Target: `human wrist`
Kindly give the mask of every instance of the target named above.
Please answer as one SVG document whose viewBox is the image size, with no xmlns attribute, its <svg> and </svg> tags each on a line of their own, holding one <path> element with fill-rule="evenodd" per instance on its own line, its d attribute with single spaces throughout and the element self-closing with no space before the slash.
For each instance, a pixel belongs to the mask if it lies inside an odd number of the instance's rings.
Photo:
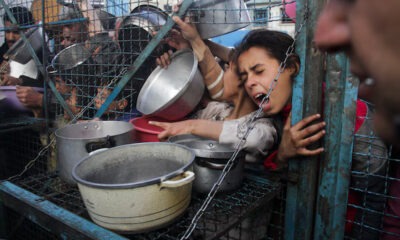
<svg viewBox="0 0 400 240">
<path fill-rule="evenodd" d="M 274 162 L 277 164 L 278 168 L 283 168 L 287 167 L 288 163 L 288 160 L 281 151 L 278 151 L 278 153 L 276 155 Z"/>
<path fill-rule="evenodd" d="M 190 43 L 195 54 L 199 62 L 203 61 L 204 60 L 204 56 L 207 49 L 207 47 L 203 41 L 200 37 L 196 37 L 195 39 L 191 40 L 190 39 Z"/>
</svg>

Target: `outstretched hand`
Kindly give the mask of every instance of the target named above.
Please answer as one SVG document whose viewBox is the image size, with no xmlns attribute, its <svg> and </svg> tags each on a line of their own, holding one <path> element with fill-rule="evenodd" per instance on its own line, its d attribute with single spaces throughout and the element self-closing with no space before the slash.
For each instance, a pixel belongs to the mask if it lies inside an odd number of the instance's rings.
<svg viewBox="0 0 400 240">
<path fill-rule="evenodd" d="M 171 123 L 165 122 L 148 121 L 150 125 L 157 126 L 164 129 L 165 130 L 158 134 L 158 138 L 161 140 L 165 140 L 169 137 L 184 134 L 189 134 L 192 132 L 191 128 L 192 128 L 190 120 L 187 120 L 183 121 Z"/>
<path fill-rule="evenodd" d="M 290 114 L 285 124 L 283 131 L 282 139 L 278 149 L 277 162 L 281 164 L 286 164 L 288 159 L 297 156 L 314 156 L 319 154 L 325 151 L 323 147 L 311 150 L 306 147 L 308 147 L 322 138 L 325 134 L 325 130 L 322 129 L 326 126 L 325 122 L 321 122 L 310 125 L 309 124 L 316 120 L 320 119 L 320 114 L 316 114 L 305 118 L 299 122 L 292 126 L 291 125 L 291 114 Z"/>
</svg>

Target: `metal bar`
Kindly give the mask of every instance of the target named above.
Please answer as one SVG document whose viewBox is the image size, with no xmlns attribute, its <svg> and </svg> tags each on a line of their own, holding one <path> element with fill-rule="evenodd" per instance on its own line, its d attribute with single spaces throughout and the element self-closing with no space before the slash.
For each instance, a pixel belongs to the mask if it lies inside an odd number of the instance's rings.
<svg viewBox="0 0 400 240">
<path fill-rule="evenodd" d="M 0 195 L 3 200 L 4 205 L 16 211 L 23 216 L 47 230 L 60 236 L 61 239 L 95 239 L 120 240 L 127 239 L 103 228 L 64 209 L 59 207 L 52 203 L 7 181 L 0 183 Z"/>
<path fill-rule="evenodd" d="M 292 103 L 292 125 L 306 117 L 316 113 L 321 113 L 322 97 L 322 83 L 324 75 L 323 62 L 324 55 L 320 52 L 316 51 L 312 43 L 314 32 L 314 27 L 316 22 L 318 9 L 320 8 L 322 3 L 317 0 L 298 0 L 296 4 L 297 12 L 296 28 L 298 28 L 307 6 L 313 10 L 309 11 L 308 21 L 299 35 L 297 40 L 296 49 L 301 61 L 301 68 L 298 76 L 294 83 Z M 293 181 L 288 182 L 287 189 L 287 197 L 285 213 L 285 229 L 284 236 L 286 240 L 311 239 L 313 233 L 315 204 L 318 175 L 318 156 L 313 157 L 303 157 L 289 160 L 289 174 L 296 177 Z"/>
<path fill-rule="evenodd" d="M 318 193 L 314 239 L 335 239 L 339 240 L 344 238 L 344 222 L 347 206 L 347 201 L 350 178 L 354 127 L 358 86 L 358 80 L 348 75 L 347 62 L 347 58 L 343 53 L 337 55 L 328 57 L 327 66 L 327 72 L 325 106 L 325 116 L 330 116 L 324 120 L 327 124 L 326 129 L 329 134 L 329 140 L 325 141 L 324 148 L 326 149 L 325 154 L 324 161 L 321 161 L 321 179 Z"/>
<path fill-rule="evenodd" d="M 120 92 L 122 91 L 124 87 L 135 74 L 140 67 L 150 54 L 154 50 L 164 37 L 171 29 L 175 24 L 171 17 L 169 17 L 166 23 L 160 30 L 152 39 L 143 51 L 138 57 L 133 64 L 133 66 L 120 80 L 117 85 L 101 107 L 96 113 L 95 117 L 101 117 Z M 187 10 L 194 0 L 184 0 L 181 5 L 179 11 L 177 15 L 181 17 L 185 14 Z"/>
</svg>

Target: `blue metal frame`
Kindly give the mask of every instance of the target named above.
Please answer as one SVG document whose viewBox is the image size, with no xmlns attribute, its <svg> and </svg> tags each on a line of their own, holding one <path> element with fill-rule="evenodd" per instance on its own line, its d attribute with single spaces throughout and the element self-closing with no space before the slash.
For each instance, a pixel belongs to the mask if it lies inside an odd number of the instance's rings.
<svg viewBox="0 0 400 240">
<path fill-rule="evenodd" d="M 326 119 L 326 130 L 329 134 L 329 141 L 327 138 L 324 145 L 325 150 L 324 161 L 321 162 L 321 178 L 318 193 L 314 239 L 343 239 L 344 235 L 344 221 L 346 213 L 348 192 L 350 179 L 353 142 L 356 107 L 356 103 L 358 88 L 358 80 L 349 75 L 347 59 L 344 53 L 328 57 L 327 64 L 326 90 L 324 115 L 330 117 Z"/>
<path fill-rule="evenodd" d="M 46 200 L 7 181 L 0 183 L 0 198 L 5 206 L 12 208 L 20 214 L 33 222 L 50 231 L 59 235 L 63 239 L 79 239 L 83 238 L 88 239 L 123 240 L 127 239 L 103 228 L 66 210 Z M 27 211 L 18 208 L 24 206 L 29 210 Z M 51 226 L 48 221 L 49 217 L 53 220 Z M 57 223 L 63 227 L 55 229 Z M 47 215 L 45 217 L 40 217 L 38 213 Z M 74 230 L 72 231 L 66 231 L 68 230 Z"/>
<path fill-rule="evenodd" d="M 312 42 L 314 26 L 317 18 L 315 8 L 322 4 L 315 0 L 299 0 L 296 2 L 297 12 L 296 30 L 299 28 L 299 24 L 303 23 L 303 17 L 306 10 L 308 13 L 308 19 L 298 37 L 296 44 L 296 51 L 300 57 L 301 65 L 300 72 L 296 79 L 293 87 L 292 108 L 292 125 L 298 122 L 304 118 L 313 114 L 321 113 L 322 97 L 323 66 L 324 54 L 315 50 Z M 318 178 L 318 156 L 313 157 L 303 157 L 289 160 L 289 175 L 291 180 L 287 186 L 287 191 L 285 217 L 285 226 L 284 237 L 289 240 L 308 239 L 312 238 L 314 222 L 314 214 L 317 184 Z M 307 5 L 313 9 L 308 12 Z"/>
</svg>

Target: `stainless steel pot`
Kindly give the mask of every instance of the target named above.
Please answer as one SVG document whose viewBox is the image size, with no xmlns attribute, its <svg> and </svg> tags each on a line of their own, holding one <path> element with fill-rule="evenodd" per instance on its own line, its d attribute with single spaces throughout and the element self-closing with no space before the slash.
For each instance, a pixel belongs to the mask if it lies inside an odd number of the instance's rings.
<svg viewBox="0 0 400 240">
<path fill-rule="evenodd" d="M 195 56 L 191 50 L 185 49 L 174 53 L 171 57 L 171 63 L 167 69 L 158 67 L 153 71 L 144 84 L 138 96 L 137 103 L 137 110 L 146 115 L 151 115 L 161 117 L 168 120 L 177 120 L 181 119 L 191 112 L 195 108 L 202 98 L 204 90 L 204 84 L 202 76 L 198 68 L 198 62 Z"/>
<path fill-rule="evenodd" d="M 92 122 L 87 122 L 68 125 L 55 131 L 57 150 L 57 167 L 60 178 L 70 184 L 76 184 L 72 177 L 72 170 L 74 166 L 91 152 L 101 148 L 109 148 L 125 144 L 133 143 L 133 125 L 127 122 L 117 121 L 96 121 Z"/>
<path fill-rule="evenodd" d="M 195 157 L 194 153 L 188 148 L 177 144 L 169 143 L 136 143 L 117 147 L 88 156 L 75 166 L 73 170 L 73 177 L 77 181 L 82 198 L 92 220 L 103 227 L 117 231 L 129 233 L 137 233 L 157 229 L 169 224 L 184 213 L 190 202 L 192 182 L 195 175 L 190 171 Z"/>
<path fill-rule="evenodd" d="M 175 143 L 183 145 L 188 147 L 194 151 L 196 155 L 196 159 L 194 165 L 195 180 L 193 184 L 193 188 L 196 192 L 203 193 L 208 193 L 219 178 L 228 161 L 234 152 L 234 149 L 232 149 L 215 141 L 188 134 L 186 135 L 180 135 L 169 138 L 169 141 Z M 220 186 L 219 192 L 228 192 L 236 189 L 240 187 L 243 181 L 244 175 L 244 162 L 245 154 L 240 153 L 234 163 L 229 172 Z"/>
<path fill-rule="evenodd" d="M 198 23 L 196 25 L 200 35 L 204 39 L 206 39 L 222 35 L 245 27 L 249 25 L 251 21 L 247 8 L 243 0 L 196 0 L 190 10 L 194 15 L 197 19 Z"/>
</svg>

